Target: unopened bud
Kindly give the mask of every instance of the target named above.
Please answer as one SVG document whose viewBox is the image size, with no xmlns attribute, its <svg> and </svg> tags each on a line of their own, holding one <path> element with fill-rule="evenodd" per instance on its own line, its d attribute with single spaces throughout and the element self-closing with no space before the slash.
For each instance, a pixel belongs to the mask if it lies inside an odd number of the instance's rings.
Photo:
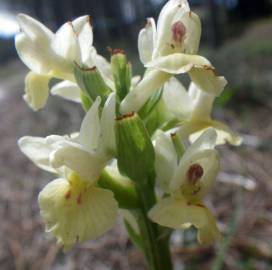
<svg viewBox="0 0 272 270">
<path fill-rule="evenodd" d="M 77 83 L 81 89 L 85 94 L 87 96 L 93 101 L 99 96 L 101 97 L 102 103 L 103 104 L 106 100 L 108 96 L 111 92 L 111 90 L 106 84 L 99 71 L 96 67 L 89 68 L 75 64 L 74 72 Z"/>
<path fill-rule="evenodd" d="M 111 64 L 114 81 L 116 90 L 118 108 L 121 102 L 127 94 L 129 92 L 131 83 L 131 75 L 132 71 L 131 69 L 131 65 L 127 60 L 127 58 L 125 54 L 122 50 L 118 49 L 119 50 L 114 50 L 112 51 Z"/>
</svg>

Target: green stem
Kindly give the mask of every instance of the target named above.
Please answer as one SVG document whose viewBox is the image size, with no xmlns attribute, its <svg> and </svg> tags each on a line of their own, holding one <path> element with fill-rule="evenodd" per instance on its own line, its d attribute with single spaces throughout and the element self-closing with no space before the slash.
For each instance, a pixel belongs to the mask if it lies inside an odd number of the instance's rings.
<svg viewBox="0 0 272 270">
<path fill-rule="evenodd" d="M 156 203 L 155 193 L 153 188 L 140 186 L 136 188 L 139 197 L 141 208 L 138 212 L 138 223 L 140 230 L 143 248 L 148 266 L 148 270 L 171 270 L 172 266 L 171 255 L 169 249 L 169 236 L 162 233 L 162 228 L 158 225 L 152 222 L 148 217 L 148 212 L 152 206 Z"/>
<path fill-rule="evenodd" d="M 100 176 L 98 183 L 99 186 L 103 188 L 111 190 L 114 194 L 115 199 L 119 202 L 118 203 L 119 207 L 125 209 L 132 209 L 139 208 L 139 202 L 134 183 L 128 179 L 121 176 L 119 176 L 111 174 L 105 170 L 103 170 Z"/>
</svg>

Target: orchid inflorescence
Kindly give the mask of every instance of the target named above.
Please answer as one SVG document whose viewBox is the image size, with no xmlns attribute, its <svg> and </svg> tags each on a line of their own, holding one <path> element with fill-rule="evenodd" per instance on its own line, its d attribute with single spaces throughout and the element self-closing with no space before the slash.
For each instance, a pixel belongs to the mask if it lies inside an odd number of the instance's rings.
<svg viewBox="0 0 272 270">
<path fill-rule="evenodd" d="M 19 14 L 17 18 L 21 29 L 15 40 L 18 55 L 30 70 L 25 79 L 25 90 L 24 99 L 35 112 L 45 106 L 50 93 L 81 104 L 86 113 L 79 132 L 64 136 L 52 135 L 45 138 L 25 136 L 19 140 L 19 146 L 23 153 L 39 167 L 56 175 L 56 179 L 47 184 L 37 197 L 47 231 L 54 235 L 61 246 L 69 250 L 75 243 L 95 239 L 114 226 L 119 209 L 123 209 L 125 224 L 132 239 L 144 252 L 150 269 L 171 269 L 166 264 L 155 262 L 163 259 L 155 256 L 157 246 L 167 243 L 172 229 L 184 229 L 194 226 L 198 232 L 197 236 L 200 243 L 209 243 L 221 238 L 215 218 L 204 202 L 204 197 L 211 188 L 219 172 L 219 155 L 215 147 L 226 142 L 238 146 L 241 142 L 241 137 L 223 123 L 212 119 L 211 114 L 213 104 L 216 97 L 220 96 L 227 82 L 223 76 L 218 76 L 209 60 L 197 53 L 201 34 L 201 25 L 199 17 L 190 10 L 187 0 L 169 0 L 161 10 L 157 23 L 149 17 L 145 26 L 140 32 L 138 38 L 138 47 L 140 59 L 146 69 L 142 78 L 132 75 L 132 68 L 123 50 L 112 50 L 110 63 L 98 53 L 93 44 L 93 31 L 89 16 L 83 16 L 64 24 L 54 33 L 38 21 L 24 14 Z M 188 74 L 191 80 L 188 91 L 174 75 Z M 49 91 L 49 83 L 54 78 L 59 80 Z"/>
</svg>

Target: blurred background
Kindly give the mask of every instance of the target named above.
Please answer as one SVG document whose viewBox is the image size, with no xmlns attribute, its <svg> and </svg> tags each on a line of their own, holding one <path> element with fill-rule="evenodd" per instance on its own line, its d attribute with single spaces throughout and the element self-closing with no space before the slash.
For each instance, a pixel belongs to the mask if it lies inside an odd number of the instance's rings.
<svg viewBox="0 0 272 270">
<path fill-rule="evenodd" d="M 55 245 L 55 241 L 44 232 L 37 203 L 37 194 L 53 176 L 40 171 L 19 152 L 16 142 L 23 135 L 45 136 L 51 134 L 65 134 L 78 130 L 83 113 L 79 106 L 52 96 L 46 108 L 36 113 L 32 112 L 22 100 L 26 68 L 17 57 L 14 45 L 14 36 L 19 30 L 15 19 L 16 13 L 23 12 L 36 18 L 55 30 L 63 23 L 84 14 L 91 14 L 93 21 L 95 46 L 99 52 L 109 59 L 108 47 L 125 49 L 134 67 L 134 74 L 142 74 L 143 68 L 138 59 L 137 44 L 138 31 L 145 25 L 145 18 L 153 15 L 156 19 L 165 0 L 23 0 L 0 0 L 0 221 L 0 269 L 7 270 L 85 269 L 98 270 L 144 269 L 143 260 L 139 252 L 134 249 L 128 239 L 121 221 L 108 233 L 96 241 L 89 242 L 77 247 L 65 254 Z M 201 16 L 203 28 L 201 54 L 209 58 L 216 68 L 218 73 L 223 75 L 230 81 L 223 94 L 216 102 L 215 115 L 243 135 L 245 144 L 238 148 L 227 146 L 220 147 L 222 158 L 222 171 L 212 193 L 207 199 L 218 219 L 220 228 L 224 233 L 225 239 L 221 245 L 211 246 L 200 246 L 194 242 L 193 233 L 174 232 L 172 239 L 172 249 L 177 270 L 222 270 L 267 270 L 272 269 L 272 151 L 272 17 L 271 0 L 189 0 L 192 10 Z"/>
</svg>

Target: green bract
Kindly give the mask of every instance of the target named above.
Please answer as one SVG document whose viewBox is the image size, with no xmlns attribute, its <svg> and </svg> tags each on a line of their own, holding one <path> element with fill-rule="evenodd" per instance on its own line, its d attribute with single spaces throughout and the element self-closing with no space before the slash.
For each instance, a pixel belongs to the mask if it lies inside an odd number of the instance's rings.
<svg viewBox="0 0 272 270">
<path fill-rule="evenodd" d="M 115 130 L 116 135 L 117 153 L 117 157 L 118 167 L 120 171 L 129 177 L 136 182 L 147 181 L 148 178 L 154 174 L 154 149 L 151 140 L 147 131 L 142 121 L 136 113 L 132 113 L 127 115 L 122 116 L 116 119 Z"/>
</svg>

